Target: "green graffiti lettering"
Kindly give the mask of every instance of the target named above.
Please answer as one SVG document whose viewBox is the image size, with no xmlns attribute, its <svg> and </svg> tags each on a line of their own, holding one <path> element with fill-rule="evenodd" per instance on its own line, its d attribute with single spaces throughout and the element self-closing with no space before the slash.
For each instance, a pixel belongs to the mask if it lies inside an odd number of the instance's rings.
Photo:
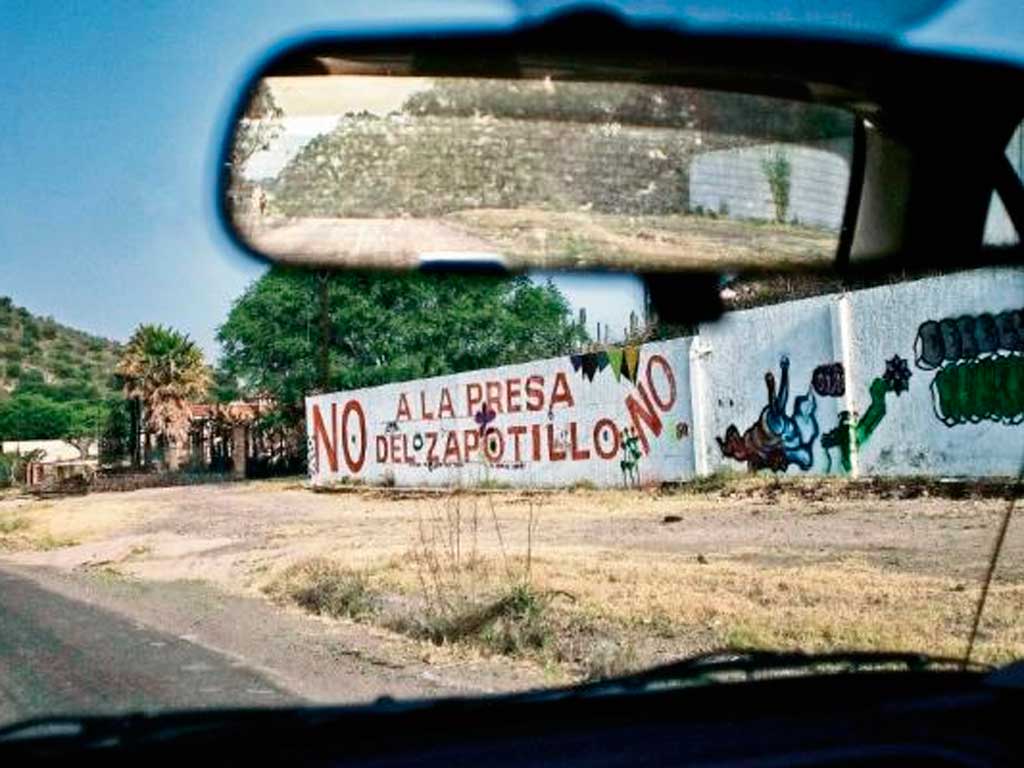
<svg viewBox="0 0 1024 768">
<path fill-rule="evenodd" d="M 1024 422 L 1024 357 L 1014 354 L 1004 356 L 967 360 L 948 364 L 937 372 L 931 386 L 936 416 L 948 426 L 991 421 L 1012 425 Z"/>
</svg>

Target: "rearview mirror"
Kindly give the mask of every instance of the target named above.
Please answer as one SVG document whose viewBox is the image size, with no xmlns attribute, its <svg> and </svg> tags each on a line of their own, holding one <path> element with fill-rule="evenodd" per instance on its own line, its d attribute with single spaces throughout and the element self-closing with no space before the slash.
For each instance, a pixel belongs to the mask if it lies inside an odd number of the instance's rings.
<svg viewBox="0 0 1024 768">
<path fill-rule="evenodd" d="M 509 43 L 487 58 L 478 49 L 433 40 L 428 48 L 392 43 L 304 51 L 274 62 L 254 81 L 236 123 L 225 163 L 224 208 L 235 232 L 247 246 L 277 263 L 336 268 L 409 268 L 433 264 L 481 264 L 516 270 L 539 269 L 694 270 L 708 272 L 826 266 L 835 258 L 849 184 L 854 120 L 846 110 L 807 101 L 738 93 L 704 86 L 692 69 L 630 57 L 614 62 L 596 55 L 537 52 Z"/>
</svg>

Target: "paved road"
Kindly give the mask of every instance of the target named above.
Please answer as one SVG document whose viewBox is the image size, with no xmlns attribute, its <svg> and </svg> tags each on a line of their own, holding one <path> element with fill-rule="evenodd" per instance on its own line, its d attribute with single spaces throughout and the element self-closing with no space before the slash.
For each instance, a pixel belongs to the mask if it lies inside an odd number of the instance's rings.
<svg viewBox="0 0 1024 768">
<path fill-rule="evenodd" d="M 91 605 L 67 599 L 0 568 L 0 725 L 39 715 L 240 705 L 265 706 L 295 703 L 296 698 L 237 661 L 194 644 L 186 639 L 149 629 Z"/>
</svg>

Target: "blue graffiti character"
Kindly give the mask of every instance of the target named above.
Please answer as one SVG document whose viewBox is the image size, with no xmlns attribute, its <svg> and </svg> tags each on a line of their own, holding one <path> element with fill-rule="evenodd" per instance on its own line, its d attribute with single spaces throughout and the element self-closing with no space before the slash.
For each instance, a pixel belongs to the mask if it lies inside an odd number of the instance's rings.
<svg viewBox="0 0 1024 768">
<path fill-rule="evenodd" d="M 779 363 L 781 371 L 778 392 L 773 372 L 766 372 L 767 402 L 756 422 L 741 435 L 735 424 L 729 427 L 724 438 L 717 439 L 724 454 L 740 461 L 746 461 L 751 469 L 767 468 L 776 471 L 784 471 L 791 463 L 807 471 L 813 464 L 813 443 L 819 432 L 815 415 L 816 401 L 810 389 L 806 395 L 797 396 L 794 400 L 792 414 L 786 414 L 789 391 L 789 358 L 783 355 Z"/>
<path fill-rule="evenodd" d="M 813 463 L 812 445 L 819 432 L 815 416 L 816 402 L 813 394 L 809 389 L 806 395 L 797 396 L 794 400 L 792 415 L 787 415 L 785 411 L 788 400 L 789 388 L 789 368 L 790 362 L 787 356 L 782 356 L 780 362 L 781 372 L 778 393 L 774 392 L 774 381 L 770 373 L 765 377 L 768 388 L 768 405 L 764 412 L 765 425 L 772 434 L 778 438 L 787 461 L 796 465 L 805 470 L 810 469 Z"/>
</svg>

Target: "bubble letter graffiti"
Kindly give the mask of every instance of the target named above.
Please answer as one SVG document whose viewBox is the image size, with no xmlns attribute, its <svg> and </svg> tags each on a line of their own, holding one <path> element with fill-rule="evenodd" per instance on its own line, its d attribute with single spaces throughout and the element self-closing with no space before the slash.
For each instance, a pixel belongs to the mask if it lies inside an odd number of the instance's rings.
<svg viewBox="0 0 1024 768">
<path fill-rule="evenodd" d="M 922 370 L 937 370 L 931 385 L 933 409 L 938 419 L 948 427 L 985 421 L 1014 425 L 1024 423 L 1024 309 L 995 314 L 966 315 L 921 323 L 915 342 L 915 363 Z"/>
</svg>

